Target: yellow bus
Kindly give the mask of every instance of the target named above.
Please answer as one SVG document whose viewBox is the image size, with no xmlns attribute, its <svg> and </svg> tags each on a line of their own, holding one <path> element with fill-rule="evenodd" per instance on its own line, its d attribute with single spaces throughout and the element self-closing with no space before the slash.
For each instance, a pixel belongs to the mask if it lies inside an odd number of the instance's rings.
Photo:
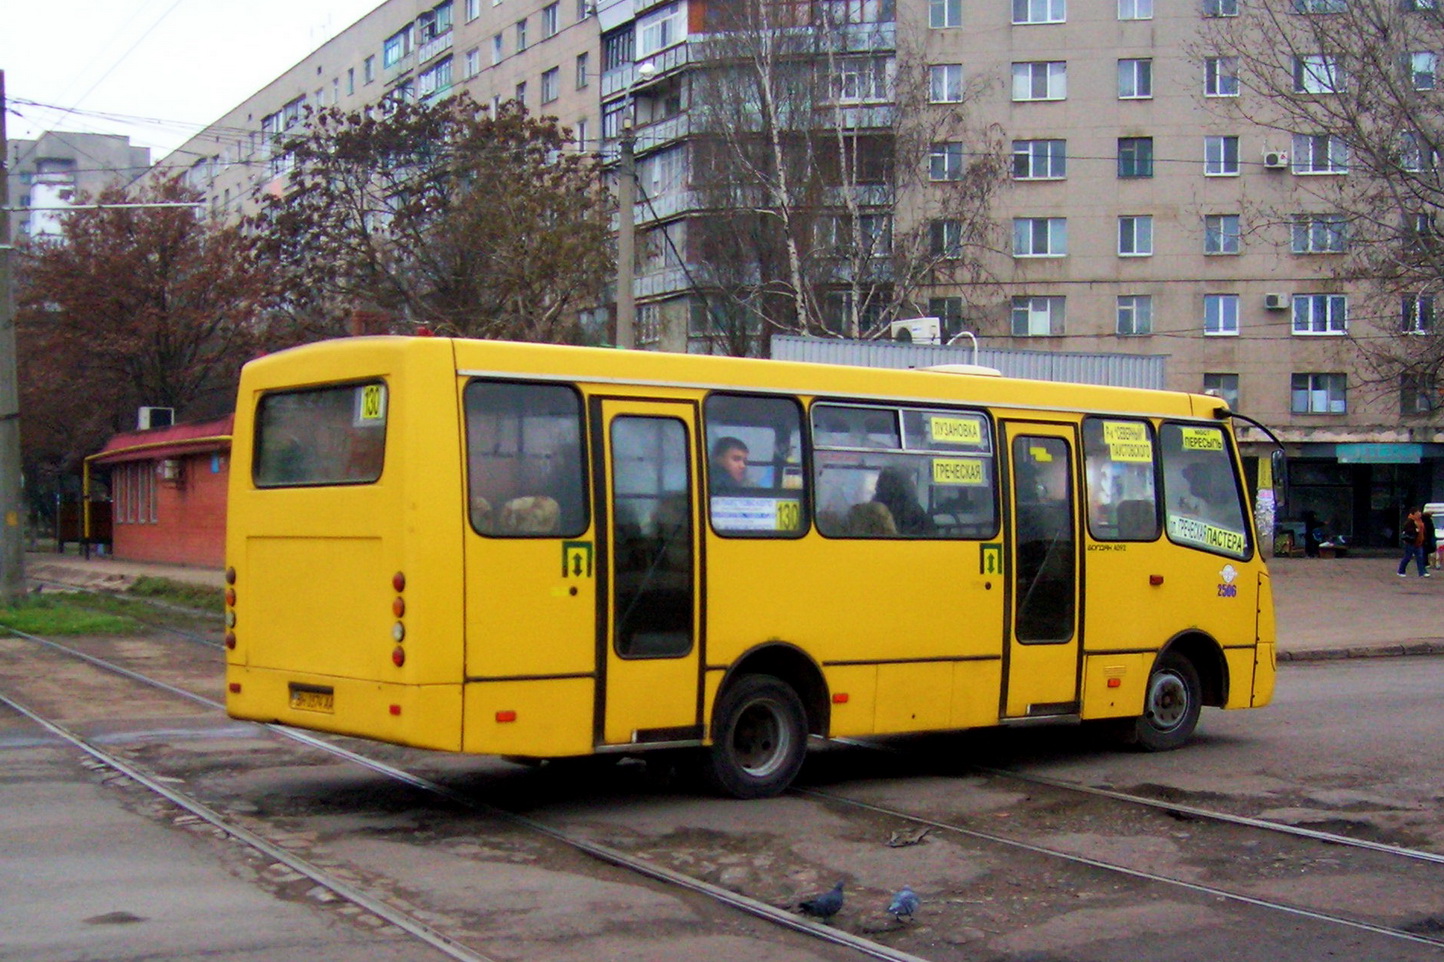
<svg viewBox="0 0 1444 962">
<path fill-rule="evenodd" d="M 306 345 L 252 361 L 241 374 L 228 499 L 227 694 L 231 716 L 432 749 L 539 759 L 694 748 L 717 789 L 742 798 L 782 792 L 801 767 L 808 739 L 962 729 L 1044 720 L 1109 719 L 1144 750 L 1174 749 L 1192 735 L 1202 706 L 1236 709 L 1265 706 L 1275 685 L 1275 636 L 1269 575 L 1258 547 L 1228 408 L 1212 396 L 1003 378 L 983 369 L 894 370 L 440 338 L 362 337 Z"/>
</svg>

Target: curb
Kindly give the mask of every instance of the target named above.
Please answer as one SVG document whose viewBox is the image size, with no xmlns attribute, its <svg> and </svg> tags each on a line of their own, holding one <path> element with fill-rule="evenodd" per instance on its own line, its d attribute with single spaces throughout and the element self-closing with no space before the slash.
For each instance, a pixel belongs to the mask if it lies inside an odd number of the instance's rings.
<svg viewBox="0 0 1444 962">
<path fill-rule="evenodd" d="M 1342 660 L 1346 659 L 1436 655 L 1444 654 L 1444 639 L 1432 640 L 1421 640 L 1407 643 L 1367 645 L 1333 648 L 1278 651 L 1276 657 L 1279 662 Z"/>
</svg>

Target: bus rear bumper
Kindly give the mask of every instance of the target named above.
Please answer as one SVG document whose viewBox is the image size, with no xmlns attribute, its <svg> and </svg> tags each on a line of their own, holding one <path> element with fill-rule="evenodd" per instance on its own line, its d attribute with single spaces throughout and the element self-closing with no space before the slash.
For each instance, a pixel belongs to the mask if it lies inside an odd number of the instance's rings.
<svg viewBox="0 0 1444 962">
<path fill-rule="evenodd" d="M 347 679 L 233 665 L 227 667 L 227 713 L 234 718 L 365 738 L 406 746 L 447 751 L 461 750 L 461 685 L 400 685 L 369 680 Z"/>
</svg>

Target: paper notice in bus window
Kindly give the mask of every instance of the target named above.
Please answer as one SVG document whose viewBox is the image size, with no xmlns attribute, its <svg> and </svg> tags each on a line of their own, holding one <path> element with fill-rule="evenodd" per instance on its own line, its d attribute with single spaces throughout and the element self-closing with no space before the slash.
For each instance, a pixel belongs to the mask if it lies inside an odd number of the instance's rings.
<svg viewBox="0 0 1444 962">
<path fill-rule="evenodd" d="M 1104 421 L 1102 425 L 1104 440 L 1108 447 L 1110 460 L 1116 462 L 1149 463 L 1153 460 L 1150 437 L 1146 424 L 1137 422 Z"/>
<path fill-rule="evenodd" d="M 712 523 L 716 529 L 726 531 L 796 531 L 801 525 L 801 502 L 797 500 L 786 500 L 761 497 L 713 496 L 711 500 Z"/>
<path fill-rule="evenodd" d="M 968 445 L 978 445 L 983 442 L 981 419 L 964 417 L 953 417 L 934 415 L 928 418 L 930 440 L 936 443 Z"/>
<path fill-rule="evenodd" d="M 979 459 L 945 459 L 939 458 L 932 461 L 932 469 L 933 483 L 939 485 L 983 486 L 987 484 L 984 462 Z"/>
<path fill-rule="evenodd" d="M 1216 526 L 1198 519 L 1176 516 L 1171 516 L 1168 521 L 1169 535 L 1175 541 L 1192 544 L 1241 556 L 1247 552 L 1247 538 L 1244 533 Z"/>
<path fill-rule="evenodd" d="M 1224 446 L 1223 434 L 1221 430 L 1210 428 L 1200 428 L 1182 427 L 1181 432 L 1181 446 L 1183 450 L 1202 451 L 1224 451 Z"/>
<path fill-rule="evenodd" d="M 376 425 L 384 422 L 386 415 L 386 401 L 385 386 L 381 384 L 367 384 L 356 388 L 356 411 L 354 421 L 355 426 L 360 427 Z"/>
</svg>

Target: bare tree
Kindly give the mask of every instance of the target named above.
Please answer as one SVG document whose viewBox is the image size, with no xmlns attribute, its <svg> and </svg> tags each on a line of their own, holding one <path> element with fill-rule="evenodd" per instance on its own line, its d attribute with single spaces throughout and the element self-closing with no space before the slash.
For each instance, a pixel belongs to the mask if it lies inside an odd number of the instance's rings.
<svg viewBox="0 0 1444 962">
<path fill-rule="evenodd" d="M 1359 376 L 1371 389 L 1416 391 L 1422 410 L 1438 401 L 1436 386 L 1444 359 L 1444 341 L 1433 308 L 1444 287 L 1444 244 L 1438 220 L 1444 197 L 1439 154 L 1444 145 L 1444 109 L 1438 99 L 1440 51 L 1444 51 L 1444 25 L 1436 0 L 1281 0 L 1231 7 L 1226 0 L 1214 0 L 1219 12 L 1239 11 L 1239 16 L 1213 18 L 1197 53 L 1224 83 L 1235 77 L 1240 90 L 1240 110 L 1248 120 L 1278 132 L 1289 153 L 1274 162 L 1291 167 L 1293 176 L 1289 208 L 1271 208 L 1266 218 L 1289 229 L 1293 251 L 1338 253 L 1331 275 L 1352 284 L 1362 308 L 1350 311 L 1350 339 L 1364 365 Z"/>
<path fill-rule="evenodd" d="M 692 181 L 706 214 L 694 224 L 693 249 L 700 252 L 715 334 L 728 353 L 745 353 L 757 338 L 773 332 L 855 337 L 873 336 L 892 319 L 917 313 L 925 290 L 934 285 L 985 282 L 985 252 L 994 249 L 991 203 L 1006 174 L 999 132 L 973 129 L 966 118 L 979 89 L 950 77 L 939 91 L 924 59 L 901 48 L 888 5 L 876 2 L 776 4 L 752 0 L 710 11 L 705 37 L 694 46 L 690 112 L 694 144 Z"/>
</svg>

